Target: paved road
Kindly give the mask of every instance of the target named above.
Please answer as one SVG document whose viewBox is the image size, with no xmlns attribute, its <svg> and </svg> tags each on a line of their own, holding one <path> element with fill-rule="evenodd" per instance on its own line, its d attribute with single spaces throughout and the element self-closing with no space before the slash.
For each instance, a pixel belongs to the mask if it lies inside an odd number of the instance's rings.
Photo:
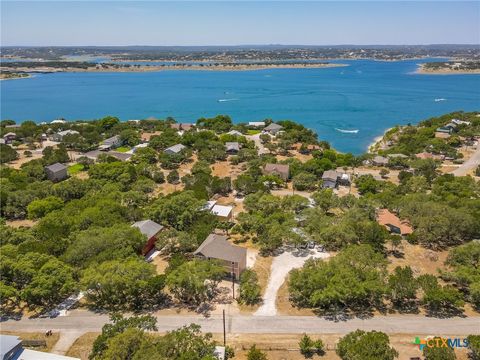
<svg viewBox="0 0 480 360">
<path fill-rule="evenodd" d="M 451 173 L 455 175 L 456 176 L 465 176 L 471 169 L 475 169 L 476 167 L 480 165 L 480 144 L 479 144 L 475 153 L 466 161 Z"/>
<path fill-rule="evenodd" d="M 344 334 L 357 329 L 372 330 L 379 330 L 390 334 L 395 333 L 445 335 L 464 335 L 480 333 L 480 317 L 440 319 L 414 315 L 396 316 L 378 316 L 364 320 L 356 318 L 346 321 L 335 322 L 312 316 L 261 316 L 233 315 L 227 317 L 226 327 L 228 333 L 273 333 L 277 334 L 288 333 L 304 333 Z M 101 315 L 81 310 L 74 310 L 68 316 L 49 319 L 23 319 L 18 321 L 10 320 L 0 323 L 0 330 L 21 331 L 44 331 L 48 329 L 61 332 L 76 333 L 100 331 L 102 326 L 109 321 L 108 315 Z M 196 323 L 201 325 L 203 331 L 221 333 L 223 328 L 221 316 L 216 315 L 209 318 L 199 316 L 163 315 L 158 317 L 158 329 L 162 332 L 172 330 L 191 323 Z"/>
</svg>

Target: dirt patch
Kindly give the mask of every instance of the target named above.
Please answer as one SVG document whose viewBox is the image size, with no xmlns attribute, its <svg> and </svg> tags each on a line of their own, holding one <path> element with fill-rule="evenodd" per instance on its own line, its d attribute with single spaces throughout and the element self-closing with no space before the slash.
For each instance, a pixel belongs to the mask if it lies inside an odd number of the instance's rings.
<svg viewBox="0 0 480 360">
<path fill-rule="evenodd" d="M 167 258 L 163 256 L 159 255 L 160 256 L 157 256 L 153 259 L 152 264 L 155 265 L 157 274 L 164 274 L 166 269 L 167 268 L 169 264 Z"/>
<path fill-rule="evenodd" d="M 241 167 L 238 165 L 234 165 L 228 161 L 219 161 L 217 162 L 211 166 L 213 176 L 224 177 L 231 177 L 232 179 L 236 179 L 242 172 Z"/>
<path fill-rule="evenodd" d="M 268 280 L 270 273 L 271 266 L 273 259 L 272 257 L 264 257 L 260 255 L 257 255 L 253 268 L 253 269 L 257 274 L 258 278 L 258 282 L 261 289 L 262 298 L 265 293 L 265 290 L 267 286 Z M 258 309 L 260 305 L 249 306 L 245 305 L 239 305 L 240 313 L 250 314 L 254 312 Z"/>
<path fill-rule="evenodd" d="M 426 249 L 419 245 L 413 245 L 404 240 L 402 240 L 401 248 L 399 249 L 404 256 L 399 258 L 390 255 L 388 258 L 390 262 L 388 266 L 388 271 L 392 272 L 396 266 L 410 266 L 416 277 L 424 274 L 430 274 L 438 276 L 438 269 L 446 269 L 444 263 L 446 260 L 448 255 L 448 251 L 442 251 L 436 252 Z"/>
<path fill-rule="evenodd" d="M 11 335 L 18 336 L 22 340 L 46 340 L 46 347 L 33 347 L 30 349 L 34 350 L 46 352 L 50 352 L 51 350 L 57 342 L 61 334 L 55 331 L 51 336 L 45 337 L 45 333 L 37 332 L 27 332 L 5 331 L 1 331 L 1 334 L 6 335 Z"/>
<path fill-rule="evenodd" d="M 67 352 L 65 356 L 69 356 L 79 358 L 82 360 L 88 360 L 88 356 L 92 349 L 95 339 L 101 334 L 96 332 L 88 332 L 76 339 L 76 340 Z"/>
<path fill-rule="evenodd" d="M 24 153 L 25 150 L 16 149 L 19 156 L 19 158 L 6 164 L 8 166 L 17 170 L 21 168 L 21 165 L 35 159 L 39 159 L 43 157 L 44 156 L 40 153 L 36 153 L 30 150 L 33 154 L 29 157 L 25 156 Z"/>
<path fill-rule="evenodd" d="M 24 219 L 22 220 L 10 220 L 6 221 L 6 225 L 10 226 L 14 228 L 26 227 L 29 228 L 33 227 L 37 222 L 32 220 Z"/>
</svg>

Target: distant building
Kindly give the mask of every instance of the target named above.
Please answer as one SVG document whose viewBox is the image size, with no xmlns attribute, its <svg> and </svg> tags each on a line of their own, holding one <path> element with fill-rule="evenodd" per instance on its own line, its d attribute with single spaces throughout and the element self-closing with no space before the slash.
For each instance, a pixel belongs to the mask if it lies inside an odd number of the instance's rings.
<svg viewBox="0 0 480 360">
<path fill-rule="evenodd" d="M 194 256 L 201 259 L 214 260 L 219 260 L 223 265 L 226 271 L 235 275 L 235 279 L 239 279 L 241 273 L 246 267 L 247 249 L 242 247 L 236 246 L 229 243 L 225 235 L 210 234 L 194 253 Z"/>
<path fill-rule="evenodd" d="M 5 128 L 8 129 L 20 128 L 22 126 L 19 124 L 14 124 L 12 125 L 6 125 Z"/>
<path fill-rule="evenodd" d="M 242 136 L 244 135 L 240 132 L 236 130 L 232 130 L 227 133 L 229 135 L 238 136 Z"/>
<path fill-rule="evenodd" d="M 152 250 L 155 245 L 157 239 L 157 235 L 161 232 L 164 227 L 161 225 L 151 220 L 145 220 L 136 222 L 131 226 L 138 228 L 141 233 L 147 237 L 147 242 L 144 247 L 142 251 L 142 255 L 145 255 Z"/>
<path fill-rule="evenodd" d="M 423 153 L 419 153 L 415 154 L 415 157 L 419 159 L 426 159 L 443 160 L 444 158 L 444 156 L 443 155 L 439 155 L 426 152 L 421 152 Z"/>
<path fill-rule="evenodd" d="M 322 178 L 322 188 L 328 188 L 333 189 L 337 187 L 338 185 L 338 179 L 340 175 L 337 171 L 333 170 L 328 170 L 323 173 Z"/>
<path fill-rule="evenodd" d="M 26 349 L 23 348 L 22 340 L 17 336 L 5 335 L 0 335 L 0 360 L 80 360 L 79 358 L 75 358 L 56 354 Z"/>
<path fill-rule="evenodd" d="M 169 126 L 172 128 L 181 131 L 188 131 L 195 127 L 195 124 L 191 123 L 174 123 Z"/>
<path fill-rule="evenodd" d="M 382 156 L 376 155 L 372 160 L 372 164 L 376 166 L 386 166 L 389 162 L 388 158 L 386 158 Z"/>
<path fill-rule="evenodd" d="M 226 142 L 225 144 L 226 152 L 229 154 L 237 154 L 240 149 L 240 144 L 237 142 Z"/>
<path fill-rule="evenodd" d="M 56 163 L 45 167 L 45 171 L 48 178 L 50 180 L 53 182 L 58 182 L 68 178 L 67 167 L 64 165 L 60 163 Z"/>
<path fill-rule="evenodd" d="M 286 182 L 289 178 L 289 165 L 283 164 L 275 164 L 270 163 L 266 164 L 263 170 L 264 174 L 271 175 L 276 175 L 278 176 Z"/>
<path fill-rule="evenodd" d="M 379 209 L 377 212 L 377 222 L 381 225 L 385 226 L 391 233 L 402 235 L 406 235 L 411 234 L 413 230 L 410 224 L 406 221 L 401 220 L 394 214 L 387 209 Z"/>
<path fill-rule="evenodd" d="M 446 139 L 451 137 L 451 133 L 452 132 L 446 131 L 441 130 L 441 131 L 437 129 L 437 131 L 435 131 L 435 138 Z"/>
<path fill-rule="evenodd" d="M 3 137 L 4 142 L 5 140 L 5 144 L 11 144 L 16 138 L 16 134 L 12 132 L 7 132 Z"/>
<path fill-rule="evenodd" d="M 452 119 L 451 122 L 458 125 L 463 125 L 461 124 L 467 125 L 471 125 L 471 122 L 467 121 L 465 121 L 457 119 Z"/>
<path fill-rule="evenodd" d="M 102 155 L 106 155 L 111 156 L 121 161 L 128 161 L 134 155 L 131 153 L 124 153 L 116 151 L 106 151 L 95 150 L 82 154 L 82 156 L 84 156 L 94 161 L 98 161 L 98 157 Z"/>
<path fill-rule="evenodd" d="M 56 119 L 52 121 L 51 120 L 51 124 L 63 124 L 67 122 L 66 120 L 62 119 Z"/>
<path fill-rule="evenodd" d="M 284 128 L 280 125 L 275 123 L 271 123 L 263 129 L 263 132 L 266 132 L 272 134 L 270 135 L 275 135 Z"/>
<path fill-rule="evenodd" d="M 232 206 L 222 205 L 215 204 L 210 210 L 211 213 L 219 218 L 219 220 L 228 221 L 232 218 L 233 212 L 233 208 Z"/>
<path fill-rule="evenodd" d="M 248 126 L 253 127 L 257 127 L 255 128 L 261 127 L 265 127 L 265 122 L 261 121 L 257 122 L 248 122 Z"/>
<path fill-rule="evenodd" d="M 74 130 L 70 130 L 71 129 L 67 130 L 61 131 L 60 132 L 52 134 L 50 138 L 51 138 L 52 141 L 61 142 L 63 141 L 64 136 L 68 135 L 72 135 L 79 134 L 79 132 Z"/>
<path fill-rule="evenodd" d="M 400 153 L 396 154 L 388 154 L 387 157 L 390 158 L 408 158 L 408 156 Z"/>
<path fill-rule="evenodd" d="M 116 148 L 122 145 L 123 143 L 119 135 L 115 135 L 115 136 L 105 139 L 99 147 L 99 150 L 106 151 Z"/>
<path fill-rule="evenodd" d="M 164 153 L 171 154 L 177 154 L 181 153 L 187 147 L 182 144 L 176 144 L 164 150 Z"/>
</svg>

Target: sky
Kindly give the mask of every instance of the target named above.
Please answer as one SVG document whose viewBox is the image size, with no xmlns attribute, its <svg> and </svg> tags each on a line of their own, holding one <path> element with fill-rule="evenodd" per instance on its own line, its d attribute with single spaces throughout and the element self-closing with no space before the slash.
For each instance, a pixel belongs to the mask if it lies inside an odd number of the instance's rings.
<svg viewBox="0 0 480 360">
<path fill-rule="evenodd" d="M 155 45 L 223 45 L 284 44 L 288 45 L 389 44 L 480 44 L 480 1 L 443 1 L 378 1 L 374 2 L 352 1 L 308 1 L 263 1 L 259 2 L 241 1 L 186 2 L 146 1 L 1 1 L 1 46 Z"/>
</svg>

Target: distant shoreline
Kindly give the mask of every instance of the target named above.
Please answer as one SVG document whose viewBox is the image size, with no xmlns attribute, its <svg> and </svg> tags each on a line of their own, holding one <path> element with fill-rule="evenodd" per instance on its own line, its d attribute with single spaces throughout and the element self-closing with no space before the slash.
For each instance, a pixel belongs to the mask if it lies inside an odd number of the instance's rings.
<svg viewBox="0 0 480 360">
<path fill-rule="evenodd" d="M 446 68 L 438 69 L 433 70 L 425 68 L 425 64 L 419 64 L 417 69 L 415 72 L 416 74 L 425 75 L 469 75 L 480 74 L 480 69 L 470 70 L 455 70 Z"/>
<path fill-rule="evenodd" d="M 156 66 L 125 66 L 117 67 L 111 66 L 99 68 L 95 67 L 87 68 L 57 68 L 41 67 L 33 68 L 21 67 L 10 70 L 12 71 L 26 73 L 51 73 L 66 72 L 70 73 L 93 72 L 150 72 L 184 70 L 207 71 L 244 71 L 255 70 L 278 69 L 293 69 L 316 68 L 328 68 L 349 66 L 348 64 L 326 63 L 309 63 L 301 64 L 295 63 L 293 64 L 246 64 L 234 65 L 224 64 L 203 66 L 197 65 L 178 65 Z"/>
</svg>

